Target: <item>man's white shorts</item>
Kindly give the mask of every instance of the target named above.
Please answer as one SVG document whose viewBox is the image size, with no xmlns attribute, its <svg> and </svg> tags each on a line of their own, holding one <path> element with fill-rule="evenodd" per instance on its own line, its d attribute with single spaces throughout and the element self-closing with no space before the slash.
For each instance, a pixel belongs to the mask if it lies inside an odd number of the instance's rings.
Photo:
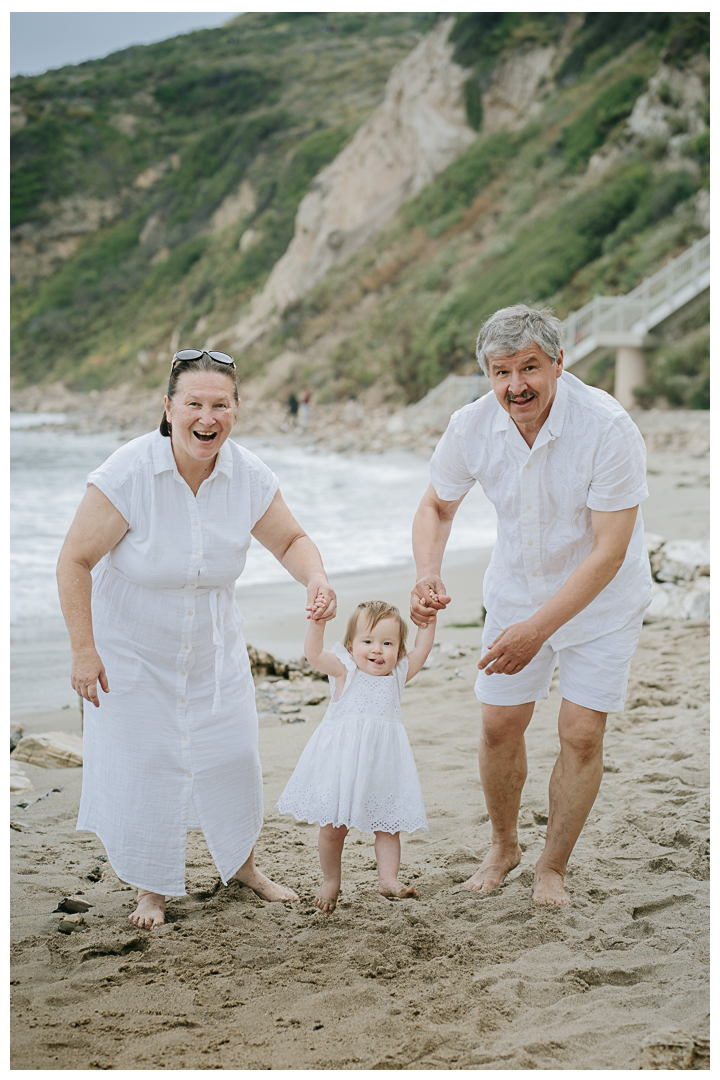
<svg viewBox="0 0 720 1080">
<path fill-rule="evenodd" d="M 487 675 L 481 670 L 476 681 L 475 692 L 480 702 L 502 706 L 514 706 L 547 698 L 554 669 L 559 657 L 559 691 L 562 698 L 586 708 L 601 712 L 615 712 L 623 710 L 631 660 L 639 639 L 643 617 L 642 612 L 620 629 L 588 642 L 556 651 L 547 641 L 538 653 L 521 672 L 511 675 L 498 673 Z M 487 615 L 482 641 L 483 655 L 504 628 Z"/>
</svg>

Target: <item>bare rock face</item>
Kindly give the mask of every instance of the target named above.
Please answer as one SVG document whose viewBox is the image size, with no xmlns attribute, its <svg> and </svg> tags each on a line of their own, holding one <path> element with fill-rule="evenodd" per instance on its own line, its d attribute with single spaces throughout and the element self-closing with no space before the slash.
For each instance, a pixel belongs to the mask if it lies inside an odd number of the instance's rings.
<svg viewBox="0 0 720 1080">
<path fill-rule="evenodd" d="M 392 218 L 402 204 L 437 176 L 471 144 L 477 134 L 467 125 L 462 88 L 468 73 L 452 61 L 452 47 L 447 38 L 453 21 L 446 18 L 392 71 L 383 102 L 334 161 L 320 172 L 299 207 L 293 240 L 273 270 L 263 292 L 256 297 L 249 313 L 232 331 L 236 351 L 248 345 L 269 326 L 273 315 L 304 296 L 333 266 L 343 262 Z"/>
<path fill-rule="evenodd" d="M 550 75 L 557 52 L 554 46 L 525 48 L 515 51 L 499 63 L 494 73 L 491 85 L 483 95 L 483 132 L 494 132 L 519 129 L 527 121 L 535 102 L 537 89 L 542 80 Z"/>
<path fill-rule="evenodd" d="M 120 210 L 120 200 L 115 198 L 102 199 L 82 196 L 68 196 L 55 203 L 45 203 L 42 207 L 45 219 L 43 223 L 25 222 L 11 231 L 11 271 L 14 279 L 25 284 L 39 277 L 46 277 L 58 269 L 59 265 L 74 255 L 83 238 L 115 218 Z"/>
</svg>

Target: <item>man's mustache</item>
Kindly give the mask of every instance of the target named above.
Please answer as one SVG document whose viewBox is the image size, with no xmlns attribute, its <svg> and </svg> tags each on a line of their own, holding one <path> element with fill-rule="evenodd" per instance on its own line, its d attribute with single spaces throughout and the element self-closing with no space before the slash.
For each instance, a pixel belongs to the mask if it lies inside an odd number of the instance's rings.
<svg viewBox="0 0 720 1080">
<path fill-rule="evenodd" d="M 536 396 L 533 392 L 525 392 L 520 395 L 514 395 L 508 391 L 506 395 L 506 400 L 509 402 L 526 401 Z"/>
</svg>

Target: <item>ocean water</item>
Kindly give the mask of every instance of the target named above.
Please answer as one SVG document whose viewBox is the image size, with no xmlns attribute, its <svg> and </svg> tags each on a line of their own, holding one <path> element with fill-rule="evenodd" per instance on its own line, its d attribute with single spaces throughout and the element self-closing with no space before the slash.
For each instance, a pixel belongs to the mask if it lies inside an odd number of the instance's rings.
<svg viewBox="0 0 720 1080">
<path fill-rule="evenodd" d="M 328 574 L 400 565 L 411 559 L 411 526 L 416 507 L 429 482 L 427 461 L 407 452 L 351 456 L 271 445 L 252 440 L 243 440 L 279 477 L 282 494 L 293 514 L 320 548 Z M 64 630 L 55 581 L 55 565 L 67 530 L 85 490 L 86 476 L 124 442 L 123 437 L 115 433 L 85 435 L 63 431 L 59 418 L 57 429 L 37 431 L 19 414 L 14 414 L 11 437 L 11 636 L 17 643 L 54 638 Z M 456 515 L 448 551 L 478 550 L 495 542 L 495 511 L 476 485 Z M 243 587 L 287 579 L 287 572 L 254 540 L 237 593 L 241 605 Z"/>
</svg>

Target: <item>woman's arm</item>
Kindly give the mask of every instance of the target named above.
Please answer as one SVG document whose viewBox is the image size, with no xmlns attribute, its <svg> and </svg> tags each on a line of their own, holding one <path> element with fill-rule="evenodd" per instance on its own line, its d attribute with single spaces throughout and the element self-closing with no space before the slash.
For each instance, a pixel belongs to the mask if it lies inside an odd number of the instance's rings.
<svg viewBox="0 0 720 1080">
<path fill-rule="evenodd" d="M 57 565 L 57 580 L 62 610 L 69 633 L 72 653 L 71 683 L 76 692 L 97 707 L 99 703 L 97 685 L 98 679 L 104 692 L 110 692 L 104 666 L 95 648 L 91 612 L 92 570 L 99 560 L 121 540 L 128 528 L 128 524 L 116 508 L 96 486 L 90 485 L 87 489 L 64 542 Z"/>
<path fill-rule="evenodd" d="M 300 583 L 307 586 L 307 619 L 326 622 L 336 615 L 336 597 L 328 581 L 318 549 L 299 525 L 285 504 L 280 492 L 277 491 L 270 506 L 254 527 L 252 534 L 288 571 Z"/>
<path fill-rule="evenodd" d="M 432 649 L 433 645 L 437 620 L 435 612 L 428 616 L 428 623 L 426 627 L 422 627 L 417 630 L 414 647 L 408 654 L 409 665 L 406 683 L 410 681 L 423 667 Z"/>
</svg>

